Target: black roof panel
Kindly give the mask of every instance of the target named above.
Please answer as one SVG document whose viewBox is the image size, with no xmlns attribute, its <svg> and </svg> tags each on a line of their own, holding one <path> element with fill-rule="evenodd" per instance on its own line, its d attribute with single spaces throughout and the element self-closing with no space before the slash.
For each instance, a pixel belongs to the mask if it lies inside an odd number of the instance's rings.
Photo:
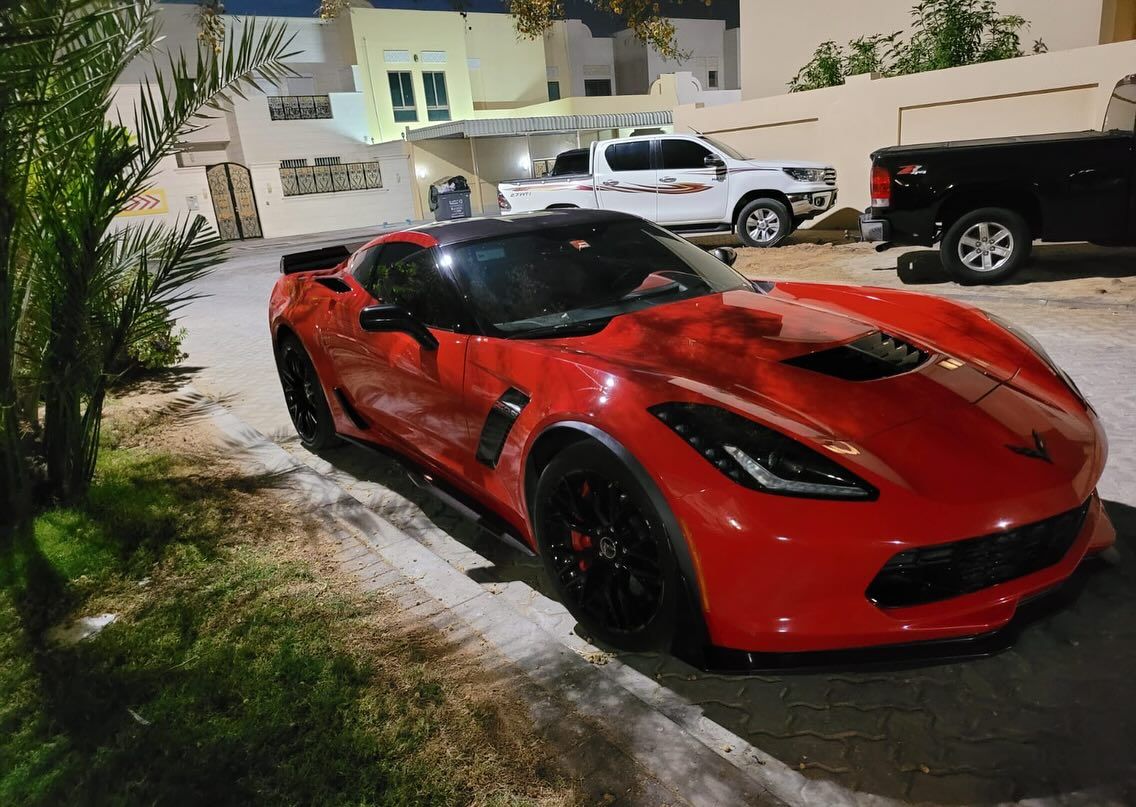
<svg viewBox="0 0 1136 807">
<path fill-rule="evenodd" d="M 442 245 L 449 245 L 499 236 L 503 237 L 542 229 L 553 226 L 609 222 L 637 218 L 629 214 L 619 212 L 587 209 L 559 209 L 507 215 L 464 219 L 421 225 L 410 230 L 434 237 Z"/>
</svg>

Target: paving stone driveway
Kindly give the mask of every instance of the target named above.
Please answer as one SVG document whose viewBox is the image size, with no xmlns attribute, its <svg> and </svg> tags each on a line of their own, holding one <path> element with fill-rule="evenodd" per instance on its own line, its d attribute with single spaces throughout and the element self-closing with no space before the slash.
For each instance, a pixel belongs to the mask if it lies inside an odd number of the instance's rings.
<svg viewBox="0 0 1136 807">
<path fill-rule="evenodd" d="M 708 718 L 812 778 L 835 781 L 861 793 L 914 801 L 966 804 L 1086 794 L 1084 803 L 1136 803 L 1136 556 L 1136 346 L 1136 308 L 1028 301 L 1028 286 L 966 291 L 954 287 L 922 286 L 923 291 L 978 295 L 978 303 L 1030 329 L 1073 377 L 1096 406 L 1111 437 L 1112 455 L 1100 490 L 1117 525 L 1124 562 L 1118 567 L 1086 567 L 1064 606 L 1028 625 L 1013 648 L 992 658 L 903 669 L 856 669 L 738 677 L 706 674 L 664 655 L 620 654 L 620 661 L 660 680 L 675 693 L 701 707 Z M 341 449 L 317 459 L 298 447 L 288 424 L 271 359 L 264 309 L 280 252 L 295 248 L 267 242 L 257 246 L 245 244 L 225 267 L 201 284 L 199 291 L 212 295 L 187 309 L 189 365 L 194 386 L 222 400 L 247 421 L 334 478 L 358 498 L 481 583 L 501 589 L 570 642 L 578 642 L 571 617 L 547 597 L 538 562 L 521 557 L 482 534 L 409 483 L 393 464 L 355 449 Z"/>
</svg>

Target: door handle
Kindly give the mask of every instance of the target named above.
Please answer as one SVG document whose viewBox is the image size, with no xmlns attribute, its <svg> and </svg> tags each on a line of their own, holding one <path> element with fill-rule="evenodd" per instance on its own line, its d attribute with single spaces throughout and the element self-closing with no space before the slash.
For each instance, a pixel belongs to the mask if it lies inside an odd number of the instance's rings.
<svg viewBox="0 0 1136 807">
<path fill-rule="evenodd" d="M 605 186 L 615 186 L 619 185 L 619 181 L 615 180 L 606 180 L 601 183 Z"/>
<path fill-rule="evenodd" d="M 677 179 L 674 177 L 662 177 L 661 176 L 660 181 L 670 183 L 675 181 Z"/>
</svg>

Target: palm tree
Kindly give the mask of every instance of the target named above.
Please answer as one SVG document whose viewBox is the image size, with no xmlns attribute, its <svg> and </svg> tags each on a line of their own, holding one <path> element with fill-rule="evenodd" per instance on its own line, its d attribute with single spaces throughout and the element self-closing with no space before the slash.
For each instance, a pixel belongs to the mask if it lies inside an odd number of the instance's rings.
<svg viewBox="0 0 1136 807">
<path fill-rule="evenodd" d="M 15 0 L 0 11 L 0 271 L 0 522 L 14 523 L 27 516 L 32 506 L 30 458 L 38 455 L 46 469 L 44 493 L 55 500 L 74 501 L 85 493 L 94 469 L 103 404 L 113 362 L 124 348 L 188 299 L 186 286 L 223 259 L 223 245 L 200 215 L 174 223 L 119 227 L 113 222 L 132 197 L 146 190 L 161 160 L 176 152 L 184 138 L 207 123 L 208 111 L 220 109 L 259 81 L 276 82 L 288 75 L 291 40 L 282 24 L 246 25 L 224 44 L 188 55 L 159 53 L 156 0 Z M 151 77 L 141 84 L 132 115 L 122 120 L 113 116 L 114 88 L 128 65 L 139 57 L 152 59 Z M 45 406 L 42 429 L 38 428 L 39 401 Z"/>
</svg>

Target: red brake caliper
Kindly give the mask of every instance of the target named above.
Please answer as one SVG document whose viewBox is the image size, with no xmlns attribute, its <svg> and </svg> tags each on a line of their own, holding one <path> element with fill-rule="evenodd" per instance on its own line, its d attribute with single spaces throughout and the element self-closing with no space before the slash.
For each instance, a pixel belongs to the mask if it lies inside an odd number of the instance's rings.
<svg viewBox="0 0 1136 807">
<path fill-rule="evenodd" d="M 592 542 L 590 537 L 576 530 L 571 530 L 571 545 L 574 552 L 581 553 L 591 548 Z M 586 571 L 591 564 L 588 560 L 581 558 L 578 562 L 578 566 L 581 571 Z"/>
<path fill-rule="evenodd" d="M 579 553 L 586 551 L 592 547 L 592 542 L 590 537 L 576 530 L 571 530 L 571 544 L 574 552 Z M 590 565 L 590 561 L 582 558 L 578 562 L 578 566 L 581 571 L 586 571 Z M 589 490 L 589 483 L 585 480 L 581 488 L 581 498 L 586 497 Z"/>
</svg>

